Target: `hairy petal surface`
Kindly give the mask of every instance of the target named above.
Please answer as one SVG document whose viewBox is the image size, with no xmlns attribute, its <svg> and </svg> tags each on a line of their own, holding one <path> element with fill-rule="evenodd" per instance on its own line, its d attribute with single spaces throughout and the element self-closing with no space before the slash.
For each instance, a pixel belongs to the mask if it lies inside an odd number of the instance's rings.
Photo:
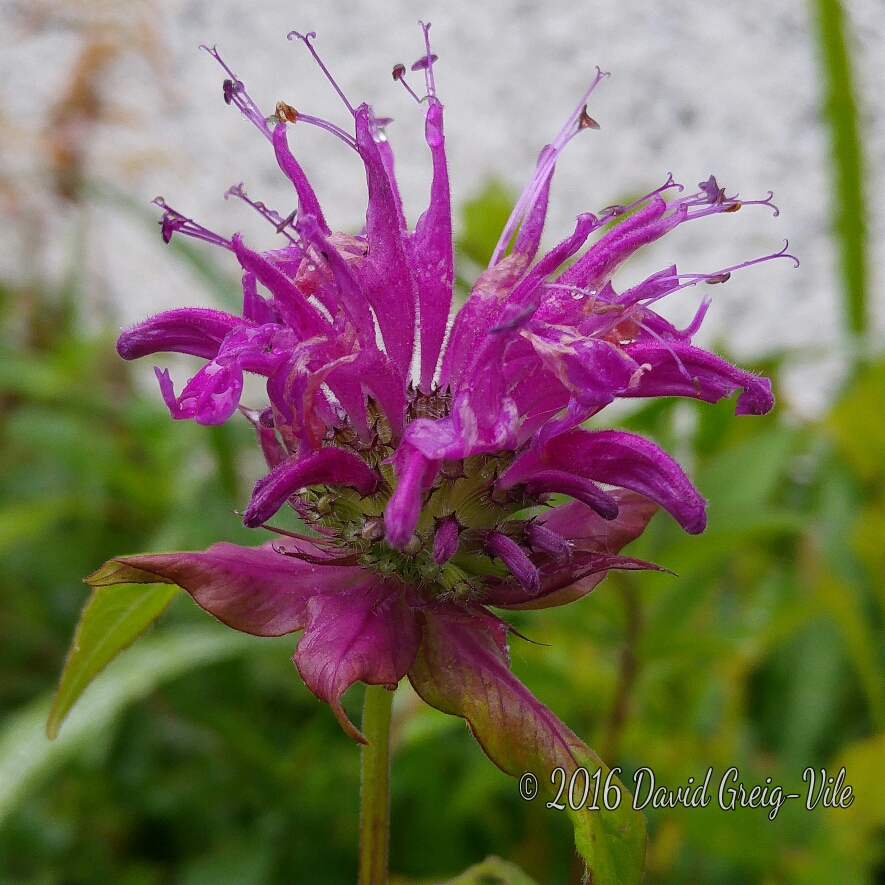
<svg viewBox="0 0 885 885">
<path fill-rule="evenodd" d="M 117 352 L 123 359 L 132 360 L 160 352 L 174 352 L 187 354 L 212 360 L 217 354 L 222 341 L 231 332 L 245 324 L 243 319 L 217 310 L 204 308 L 181 308 L 163 312 L 149 318 L 126 330 L 120 335 L 116 346 Z"/>
<path fill-rule="evenodd" d="M 763 415 L 770 411 L 774 404 L 770 380 L 738 368 L 712 353 L 682 342 L 674 341 L 666 343 L 644 341 L 624 346 L 624 351 L 638 363 L 648 367 L 634 387 L 620 394 L 627 397 L 687 396 L 713 403 L 742 389 L 736 403 L 735 414 Z"/>
</svg>

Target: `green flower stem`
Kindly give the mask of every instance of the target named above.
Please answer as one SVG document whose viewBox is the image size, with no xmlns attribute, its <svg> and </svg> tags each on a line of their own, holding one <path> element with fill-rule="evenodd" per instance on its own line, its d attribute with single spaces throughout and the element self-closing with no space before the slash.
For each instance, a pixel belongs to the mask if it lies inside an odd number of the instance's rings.
<svg viewBox="0 0 885 885">
<path fill-rule="evenodd" d="M 382 686 L 370 686 L 366 688 L 363 712 L 362 731 L 369 743 L 361 748 L 361 797 L 359 885 L 386 885 L 388 872 L 390 743 L 390 729 L 393 692 Z"/>
</svg>

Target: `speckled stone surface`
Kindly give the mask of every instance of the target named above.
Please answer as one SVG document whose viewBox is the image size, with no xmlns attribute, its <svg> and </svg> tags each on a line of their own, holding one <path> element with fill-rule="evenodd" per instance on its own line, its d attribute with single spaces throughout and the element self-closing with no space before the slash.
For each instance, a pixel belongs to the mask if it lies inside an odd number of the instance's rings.
<svg viewBox="0 0 885 885">
<path fill-rule="evenodd" d="M 285 40 L 289 29 L 317 31 L 316 47 L 353 103 L 367 101 L 395 122 L 388 127 L 408 216 L 414 221 L 422 209 L 430 179 L 420 111 L 389 75 L 394 62 L 412 62 L 423 51 L 417 19 L 432 20 L 438 91 L 447 109 L 446 128 L 455 204 L 463 203 L 494 176 L 517 191 L 530 175 L 539 148 L 554 135 L 599 66 L 613 74 L 593 95 L 589 112 L 602 126 L 573 141 L 558 167 L 545 239 L 549 244 L 570 232 L 575 215 L 636 196 L 661 184 L 669 173 L 692 188 L 712 172 L 728 190 L 749 198 L 774 190 L 780 218 L 759 207 L 685 226 L 623 269 L 616 283 L 624 284 L 675 260 L 683 272 L 710 271 L 779 249 L 787 237 L 802 266 L 781 260 L 748 269 L 715 289 L 679 292 L 664 312 L 678 322 L 690 316 L 703 293 L 715 296 L 700 340 L 723 341 L 744 358 L 782 347 L 811 348 L 813 359 L 794 368 L 789 396 L 803 410 L 818 408 L 838 374 L 839 308 L 828 196 L 827 135 L 820 118 L 820 81 L 808 5 L 789 0 L 749 0 L 724 5 L 652 0 L 475 3 L 464 0 L 355 0 L 334 5 L 316 0 L 265 0 L 252 4 L 222 0 L 164 0 L 150 5 L 71 4 L 67 20 L 40 20 L 14 4 L 0 14 L 5 48 L 0 64 L 0 107 L 17 140 L 6 150 L 0 171 L 39 188 L 41 111 L 53 106 L 84 40 L 83 17 L 125 31 L 131 50 L 116 57 L 100 87 L 114 118 L 97 127 L 85 160 L 92 174 L 120 185 L 144 205 L 160 192 L 174 207 L 224 234 L 240 229 L 260 245 L 271 246 L 274 235 L 243 207 L 221 199 L 229 185 L 243 181 L 250 195 L 288 214 L 294 197 L 261 136 L 221 100 L 222 71 L 198 44 L 215 44 L 262 108 L 271 113 L 277 100 L 347 125 L 347 113 L 300 43 Z M 207 303 L 209 296 L 146 226 L 117 209 L 93 205 L 85 216 L 88 263 L 94 304 L 109 307 L 120 325 L 175 305 Z M 885 100 L 876 83 L 885 64 L 885 8 L 879 0 L 850 0 L 848 4 L 867 153 L 872 251 L 871 284 L 878 330 L 885 328 L 885 219 L 879 199 L 885 174 Z M 294 128 L 291 141 L 336 228 L 359 229 L 366 196 L 359 162 L 343 144 L 307 126 Z M 47 274 L 58 273 L 82 216 L 72 221 L 56 210 L 38 256 Z M 26 248 L 17 219 L 6 218 L 0 250 L 0 272 L 19 276 Z"/>
</svg>

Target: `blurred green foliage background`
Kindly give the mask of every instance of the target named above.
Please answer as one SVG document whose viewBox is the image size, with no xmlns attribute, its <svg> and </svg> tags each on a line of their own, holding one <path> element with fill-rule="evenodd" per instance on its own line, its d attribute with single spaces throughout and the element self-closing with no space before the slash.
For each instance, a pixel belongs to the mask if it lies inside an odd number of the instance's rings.
<svg viewBox="0 0 885 885">
<path fill-rule="evenodd" d="M 0 286 L 0 882 L 18 885 L 264 885 L 345 883 L 356 877 L 359 749 L 341 732 L 330 711 L 305 689 L 289 659 L 296 639 L 258 640 L 225 632 L 181 594 L 154 629 L 108 669 L 51 745 L 40 734 L 86 591 L 80 579 L 115 554 L 160 549 L 199 549 L 219 540 L 255 543 L 234 512 L 246 502 L 255 462 L 253 433 L 243 422 L 212 429 L 171 421 L 157 394 L 145 394 L 114 350 L 111 332 L 84 332 L 82 254 L 72 254 L 67 283 Z M 837 0 L 818 0 L 816 7 L 833 150 L 833 198 L 843 268 L 846 339 L 854 362 L 827 414 L 811 422 L 780 408 L 765 418 L 734 419 L 733 403 L 653 402 L 622 420 L 622 426 L 650 436 L 679 458 L 710 502 L 708 532 L 690 538 L 662 514 L 628 552 L 662 564 L 679 575 L 614 573 L 591 597 L 565 609 L 514 616 L 514 626 L 540 644 L 513 641 L 514 669 L 535 693 L 611 764 L 622 766 L 625 785 L 643 765 L 671 789 L 702 778 L 711 766 L 714 800 L 707 809 L 646 809 L 650 825 L 648 885 L 759 883 L 876 883 L 885 879 L 885 362 L 867 336 L 862 162 L 843 25 Z M 540 883 L 576 883 L 581 879 L 566 815 L 519 798 L 516 784 L 489 763 L 462 724 L 422 705 L 406 686 L 395 698 L 391 864 L 398 885 L 440 882 L 493 853 L 511 861 Z M 459 247 L 463 259 L 486 261 L 509 208 L 510 193 L 497 183 L 463 210 Z M 800 795 L 769 821 L 768 809 L 717 810 L 714 789 L 731 765 L 747 788 L 768 782 Z M 849 809 L 805 808 L 807 766 L 835 775 L 844 766 L 856 799 Z M 110 195 L 81 178 L 73 155 L 56 159 L 56 196 L 77 208 Z M 227 284 L 203 252 L 180 252 L 215 292 Z M 777 379 L 792 354 L 778 352 L 756 368 Z M 357 687 L 345 699 L 357 719 L 362 700 Z M 491 868 L 468 881 L 498 882 Z"/>
</svg>

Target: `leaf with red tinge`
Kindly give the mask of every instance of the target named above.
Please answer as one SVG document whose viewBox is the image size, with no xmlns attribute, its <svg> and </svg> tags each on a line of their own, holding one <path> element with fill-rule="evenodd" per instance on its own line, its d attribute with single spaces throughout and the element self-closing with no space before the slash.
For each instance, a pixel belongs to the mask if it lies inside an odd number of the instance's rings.
<svg viewBox="0 0 885 885">
<path fill-rule="evenodd" d="M 307 605 L 305 628 L 294 657 L 295 664 L 308 687 L 320 699 L 330 704 L 342 727 L 355 740 L 365 744 L 366 738 L 349 722 L 341 705 L 341 696 L 358 680 L 370 685 L 396 685 L 412 665 L 421 639 L 420 627 L 414 611 L 407 603 L 404 586 L 399 581 L 371 579 L 365 583 L 338 593 L 311 597 Z"/>
<path fill-rule="evenodd" d="M 425 608 L 424 640 L 408 678 L 419 695 L 430 705 L 446 713 L 465 718 L 485 753 L 505 772 L 517 778 L 530 771 L 544 789 L 552 788 L 554 769 L 563 768 L 567 781 L 578 768 L 586 769 L 588 779 L 599 769 L 601 784 L 606 784 L 610 771 L 594 753 L 518 681 L 509 670 L 505 641 L 505 627 L 481 610 L 458 609 L 450 605 L 433 605 Z M 566 810 L 573 822 L 576 847 L 587 865 L 591 881 L 597 885 L 638 885 L 642 877 L 646 845 L 646 823 L 642 814 L 632 809 L 632 800 L 627 790 L 612 776 L 611 791 L 619 791 L 618 801 L 610 800 L 613 809 L 606 808 L 600 795 L 600 810 L 572 810 L 566 802 Z"/>
</svg>

